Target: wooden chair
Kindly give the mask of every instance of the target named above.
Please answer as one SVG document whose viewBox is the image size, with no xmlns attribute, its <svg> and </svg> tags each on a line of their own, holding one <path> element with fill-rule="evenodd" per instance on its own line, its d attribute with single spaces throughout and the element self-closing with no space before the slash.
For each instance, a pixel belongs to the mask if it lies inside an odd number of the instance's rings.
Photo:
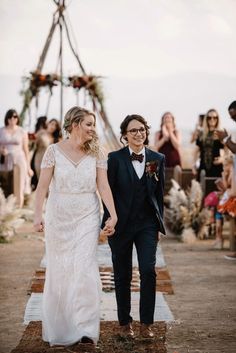
<svg viewBox="0 0 236 353">
<path fill-rule="evenodd" d="M 179 184 L 183 190 L 185 190 L 189 187 L 191 186 L 191 181 L 195 178 L 193 174 L 191 169 L 183 169 L 179 166 L 176 166 L 174 170 L 174 178 Z"/>
<path fill-rule="evenodd" d="M 217 187 L 215 183 L 215 181 L 219 178 L 217 177 L 206 177 L 205 174 L 205 170 L 202 170 L 200 174 L 200 182 L 203 193 L 203 197 L 207 196 L 210 192 L 215 191 L 217 191 Z"/>
</svg>

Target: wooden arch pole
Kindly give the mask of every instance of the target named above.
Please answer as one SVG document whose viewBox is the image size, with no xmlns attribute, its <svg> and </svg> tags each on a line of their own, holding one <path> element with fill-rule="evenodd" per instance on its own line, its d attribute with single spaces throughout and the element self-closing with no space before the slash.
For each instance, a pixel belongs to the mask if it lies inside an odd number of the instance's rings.
<svg viewBox="0 0 236 353">
<path fill-rule="evenodd" d="M 55 29 L 59 22 L 59 19 L 61 15 L 61 10 L 62 8 L 59 1 L 53 0 L 57 6 L 57 9 L 53 15 L 53 20 L 44 46 L 37 65 L 36 70 L 39 73 L 41 73 L 48 51 L 49 48 L 52 40 Z M 26 112 L 29 108 L 31 102 L 34 97 L 30 86 L 29 86 L 25 93 L 25 97 L 22 109 L 20 113 L 20 123 L 22 126 L 24 119 L 24 117 Z"/>
<path fill-rule="evenodd" d="M 70 36 L 70 32 L 65 17 L 65 8 L 66 10 L 65 0 L 53 0 L 57 8 L 53 15 L 53 20 L 44 46 L 37 65 L 35 72 L 31 73 L 32 77 L 30 81 L 29 86 L 24 92 L 24 101 L 22 110 L 20 114 L 21 120 L 21 124 L 23 124 L 25 114 L 27 110 L 30 111 L 30 105 L 33 98 L 36 98 L 41 86 L 35 86 L 33 81 L 34 75 L 38 76 L 42 75 L 42 71 L 45 61 L 56 27 L 59 26 L 60 34 L 60 41 L 58 61 L 60 72 L 60 79 L 58 76 L 57 80 L 60 81 L 60 116 L 61 124 L 63 121 L 63 84 L 64 86 L 63 77 L 64 74 L 63 69 L 63 36 L 64 32 L 68 42 L 72 53 L 75 58 L 84 77 L 89 77 L 80 59 L 78 54 L 73 45 Z M 104 109 L 103 102 L 95 91 L 87 85 L 86 89 L 92 102 L 94 111 L 98 114 L 99 119 L 103 120 L 104 128 L 104 135 L 109 146 L 112 148 L 116 149 L 120 147 L 118 140 L 114 132 Z M 52 94 L 52 90 L 53 82 L 50 88 L 51 96 Z M 49 102 L 47 103 L 47 110 L 49 106 Z"/>
</svg>

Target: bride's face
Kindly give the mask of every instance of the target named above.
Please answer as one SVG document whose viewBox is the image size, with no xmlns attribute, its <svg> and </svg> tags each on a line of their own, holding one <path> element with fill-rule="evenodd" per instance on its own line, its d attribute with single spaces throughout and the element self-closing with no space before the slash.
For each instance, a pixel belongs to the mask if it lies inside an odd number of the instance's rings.
<svg viewBox="0 0 236 353">
<path fill-rule="evenodd" d="M 95 132 L 95 120 L 93 116 L 91 115 L 87 115 L 77 126 L 77 128 L 76 128 L 79 139 L 83 142 L 87 141 L 92 140 L 93 137 Z"/>
</svg>

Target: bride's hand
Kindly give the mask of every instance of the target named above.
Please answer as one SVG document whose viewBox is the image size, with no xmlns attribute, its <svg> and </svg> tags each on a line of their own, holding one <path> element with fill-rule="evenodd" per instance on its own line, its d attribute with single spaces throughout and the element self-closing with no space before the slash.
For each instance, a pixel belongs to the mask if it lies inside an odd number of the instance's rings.
<svg viewBox="0 0 236 353">
<path fill-rule="evenodd" d="M 106 226 L 111 228 L 115 228 L 117 221 L 117 217 L 109 217 L 105 223 Z"/>
<path fill-rule="evenodd" d="M 32 177 L 34 174 L 33 170 L 29 167 L 28 169 L 28 173 L 29 177 Z"/>
<path fill-rule="evenodd" d="M 35 219 L 34 224 L 34 228 L 35 232 L 43 232 L 44 230 L 44 223 L 42 219 Z"/>
<path fill-rule="evenodd" d="M 105 223 L 105 226 L 102 231 L 103 231 L 103 234 L 107 236 L 112 236 L 114 234 L 115 230 L 115 226 L 117 222 L 117 218 L 115 217 L 109 217 Z"/>
</svg>

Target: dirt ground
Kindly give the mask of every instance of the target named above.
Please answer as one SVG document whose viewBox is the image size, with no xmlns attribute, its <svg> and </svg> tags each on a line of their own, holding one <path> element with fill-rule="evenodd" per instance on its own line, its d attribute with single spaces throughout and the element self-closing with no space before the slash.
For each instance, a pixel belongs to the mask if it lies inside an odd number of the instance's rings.
<svg viewBox="0 0 236 353">
<path fill-rule="evenodd" d="M 176 321 L 168 327 L 167 340 L 168 353 L 236 353 L 236 261 L 226 261 L 223 256 L 227 251 L 210 251 L 212 240 L 200 241 L 193 245 L 185 245 L 174 239 L 167 239 L 161 242 L 165 258 L 173 283 L 175 294 L 165 296 L 174 316 Z M 18 343 L 25 328 L 22 323 L 26 303 L 28 299 L 27 292 L 32 275 L 38 267 L 44 251 L 44 243 L 34 234 L 25 234 L 24 229 L 8 244 L 0 244 L 0 326 L 0 353 L 9 353 Z"/>
<path fill-rule="evenodd" d="M 224 259 L 224 255 L 228 251 L 211 250 L 212 240 L 199 241 L 195 244 L 191 246 L 180 243 L 175 240 L 168 240 L 162 245 L 165 258 L 173 283 L 175 294 L 172 296 L 165 296 L 168 304 L 173 313 L 176 323 L 170 326 L 167 332 L 168 353 L 236 353 L 236 262 Z"/>
</svg>

